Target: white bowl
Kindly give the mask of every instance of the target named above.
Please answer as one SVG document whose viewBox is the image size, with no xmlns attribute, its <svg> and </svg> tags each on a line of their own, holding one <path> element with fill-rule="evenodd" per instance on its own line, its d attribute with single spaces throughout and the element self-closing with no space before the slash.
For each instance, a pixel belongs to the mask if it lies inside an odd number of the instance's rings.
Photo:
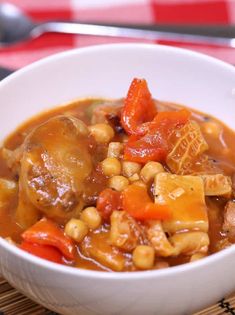
<svg viewBox="0 0 235 315">
<path fill-rule="evenodd" d="M 15 73 L 0 83 L 0 132 L 2 139 L 27 118 L 44 110 L 80 97 L 99 96 L 115 98 L 124 96 L 133 77 L 143 77 L 147 79 L 151 91 L 154 97 L 183 104 L 215 115 L 235 129 L 235 68 L 213 58 L 186 50 L 155 45 L 125 44 L 117 45 L 107 45 L 75 50 L 55 55 L 33 64 Z M 189 314 L 215 302 L 235 289 L 235 245 L 200 261 L 163 270 L 127 273 L 110 273 L 85 270 L 61 266 L 30 255 L 0 239 L 0 265 L 2 275 L 16 288 L 32 299 L 48 308 L 63 314 L 103 314 L 121 314 L 130 315 L 147 314 L 176 315 Z"/>
</svg>

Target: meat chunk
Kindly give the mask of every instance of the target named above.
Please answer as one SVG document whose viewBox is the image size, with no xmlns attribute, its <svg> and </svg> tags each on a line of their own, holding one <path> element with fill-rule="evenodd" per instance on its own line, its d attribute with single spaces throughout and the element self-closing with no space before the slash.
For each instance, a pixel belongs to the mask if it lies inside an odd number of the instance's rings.
<svg viewBox="0 0 235 315">
<path fill-rule="evenodd" d="M 234 197 L 235 195 L 235 173 L 233 173 L 231 177 L 232 183 L 232 191 Z"/>
<path fill-rule="evenodd" d="M 192 255 L 198 253 L 206 254 L 208 250 L 209 242 L 209 238 L 207 233 L 196 231 L 190 232 L 176 233 L 172 236 L 168 238 L 167 237 L 163 229 L 162 225 L 160 221 L 149 221 L 148 237 L 150 242 L 155 249 L 157 255 L 163 257 L 176 256 L 181 254 L 186 255 Z"/>
<path fill-rule="evenodd" d="M 84 240 L 81 244 L 81 248 L 82 254 L 88 257 L 97 261 L 102 265 L 112 270 L 117 271 L 121 271 L 124 269 L 126 261 L 124 256 L 119 250 L 119 249 L 109 244 L 109 240 L 108 233 L 106 232 L 101 232 L 99 233 L 90 233 Z"/>
<path fill-rule="evenodd" d="M 84 188 L 84 181 L 90 173 L 92 169 L 92 160 L 88 150 L 88 130 L 83 122 L 73 117 L 65 116 L 56 116 L 33 130 L 26 138 L 22 146 L 23 150 L 23 154 L 20 161 L 19 196 L 19 205 L 23 203 L 29 203 L 35 208 L 57 221 L 62 223 L 76 214 L 82 208 L 82 200 L 81 195 Z M 35 222 L 25 222 L 22 206 L 17 208 L 17 216 L 22 225 L 28 225 Z"/>
<path fill-rule="evenodd" d="M 226 205 L 224 213 L 224 218 L 223 229 L 227 234 L 230 239 L 235 240 L 235 201 L 229 201 Z"/>
<path fill-rule="evenodd" d="M 168 174 L 170 173 L 160 173 L 155 176 L 154 188 L 155 198 L 155 203 L 167 205 L 172 210 L 172 218 L 163 222 L 163 230 L 171 234 L 187 229 L 188 230 L 199 230 L 204 232 L 208 232 L 208 224 L 207 209 L 205 201 L 203 180 L 199 177 L 186 175 L 187 176 Z"/>
<path fill-rule="evenodd" d="M 153 220 L 148 222 L 148 226 L 149 226 L 147 233 L 150 244 L 154 247 L 155 251 L 158 256 L 166 257 L 175 255 L 175 250 L 171 243 L 169 241 L 162 227 L 161 221 Z"/>
<path fill-rule="evenodd" d="M 113 120 L 115 116 L 116 118 L 120 117 L 121 107 L 121 102 L 119 101 L 117 101 L 115 105 L 116 105 L 115 107 L 112 101 L 112 103 L 110 102 L 104 103 L 95 107 L 92 113 L 91 122 L 92 124 L 103 123 L 109 123 L 109 120 L 110 116 Z"/>
<path fill-rule="evenodd" d="M 20 170 L 20 161 L 22 157 L 23 152 L 22 147 L 22 145 L 14 150 L 10 150 L 5 148 L 2 149 L 2 155 L 5 160 L 8 167 L 10 168 L 14 175 L 18 175 Z"/>
<path fill-rule="evenodd" d="M 217 252 L 227 248 L 231 246 L 232 244 L 232 242 L 227 238 L 229 237 L 226 237 L 218 241 L 215 245 L 215 252 Z"/>
<path fill-rule="evenodd" d="M 123 211 L 114 211 L 111 216 L 110 239 L 110 243 L 115 246 L 119 247 L 121 249 L 129 252 L 133 250 L 137 245 L 146 243 L 145 242 L 145 235 L 143 230 L 140 226 L 127 212 Z"/>
<path fill-rule="evenodd" d="M 18 204 L 16 212 L 16 220 L 19 225 L 24 229 L 29 227 L 35 223 L 40 219 L 40 213 L 39 209 L 32 204 L 27 196 L 26 192 L 20 187 L 19 189 Z"/>
<path fill-rule="evenodd" d="M 18 191 L 17 183 L 11 180 L 0 178 L 0 208 L 4 207 L 8 205 L 10 200 L 16 196 L 17 196 L 17 189 Z"/>
</svg>

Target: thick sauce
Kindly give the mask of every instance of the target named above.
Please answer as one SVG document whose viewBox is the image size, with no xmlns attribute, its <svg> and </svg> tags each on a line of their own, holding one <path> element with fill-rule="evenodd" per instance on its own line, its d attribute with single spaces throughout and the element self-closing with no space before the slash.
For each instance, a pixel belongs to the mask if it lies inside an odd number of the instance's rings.
<svg viewBox="0 0 235 315">
<path fill-rule="evenodd" d="M 225 175 L 232 176 L 235 172 L 235 135 L 233 131 L 216 119 L 207 115 L 192 110 L 194 120 L 198 122 L 209 147 L 208 156 L 213 160 L 214 164 L 219 166 L 223 171 Z M 96 105 L 105 102 L 102 100 L 95 100 L 87 100 L 77 101 L 65 106 L 56 108 L 33 118 L 21 126 L 11 135 L 5 140 L 4 147 L 8 149 L 13 150 L 20 146 L 23 142 L 25 138 L 33 128 L 48 120 L 50 118 L 59 114 L 70 115 L 78 118 L 86 123 L 90 123 L 92 112 Z M 224 198 L 212 197 L 207 197 L 206 200 L 209 216 L 209 230 L 210 244 L 209 253 L 213 253 L 224 247 L 224 243 L 225 236 L 222 231 L 223 215 L 224 208 L 226 201 Z M 16 222 L 14 216 L 17 200 L 13 198 L 5 208 L 0 211 L 0 235 L 3 237 L 11 237 L 14 241 L 19 242 L 21 238 L 20 235 L 23 230 Z M 104 177 L 100 177 L 99 173 L 93 172 L 87 180 L 88 183 L 92 182 L 92 184 L 87 186 L 86 197 L 90 204 L 93 205 L 96 199 L 91 199 L 106 187 L 108 180 Z M 103 266 L 90 258 L 86 258 L 77 247 L 76 266 L 82 268 L 100 270 L 107 270 Z M 14 174 L 8 169 L 6 161 L 2 158 L 2 148 L 0 151 L 0 177 L 8 179 L 16 179 Z M 169 258 L 163 259 L 171 265 L 175 265 L 187 262 L 190 258 L 186 256 L 179 256 L 175 258 Z M 179 107 L 178 105 L 156 101 L 158 109 L 162 111 L 169 110 L 174 110 Z M 95 243 L 102 243 L 102 239 L 108 238 L 108 230 L 102 225 L 102 232 L 97 233 L 97 237 L 92 237 Z M 104 159 L 107 149 L 101 146 L 96 148 L 96 158 L 98 162 Z M 219 127 L 218 133 L 214 134 L 212 129 L 214 124 Z M 114 140 L 120 140 L 123 136 L 117 133 Z M 125 270 L 134 270 L 131 264 Z M 211 132 L 208 130 L 209 122 L 211 125 Z M 121 104 L 122 100 L 115 102 Z"/>
</svg>

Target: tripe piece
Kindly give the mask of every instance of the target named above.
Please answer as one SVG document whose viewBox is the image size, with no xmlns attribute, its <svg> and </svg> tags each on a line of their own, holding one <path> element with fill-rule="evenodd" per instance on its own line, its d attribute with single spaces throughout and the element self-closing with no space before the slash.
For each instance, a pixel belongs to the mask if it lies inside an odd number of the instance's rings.
<svg viewBox="0 0 235 315">
<path fill-rule="evenodd" d="M 190 121 L 177 131 L 177 132 L 173 133 L 169 140 L 172 145 L 172 149 L 168 155 L 166 161 L 168 166 L 173 173 L 180 174 L 185 174 L 198 157 L 209 148 L 201 132 L 200 127 L 195 121 Z"/>
<path fill-rule="evenodd" d="M 175 250 L 175 254 L 178 255 L 180 254 L 191 255 L 198 253 L 206 254 L 208 250 L 209 242 L 209 238 L 207 233 L 203 232 L 193 231 L 195 232 L 177 233 L 175 234 L 168 240 L 172 243 Z"/>
<path fill-rule="evenodd" d="M 213 175 L 200 175 L 204 182 L 204 188 L 206 197 L 207 196 L 219 196 L 230 197 L 232 193 L 232 182 L 230 177 L 229 176 L 225 176 L 222 174 L 217 174 Z"/>
</svg>

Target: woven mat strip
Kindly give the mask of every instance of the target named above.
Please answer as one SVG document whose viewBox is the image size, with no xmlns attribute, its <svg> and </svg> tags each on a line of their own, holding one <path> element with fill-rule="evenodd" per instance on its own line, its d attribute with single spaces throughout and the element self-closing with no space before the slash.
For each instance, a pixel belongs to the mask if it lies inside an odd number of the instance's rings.
<svg viewBox="0 0 235 315">
<path fill-rule="evenodd" d="M 0 315 L 60 315 L 48 310 L 32 301 L 20 293 L 15 289 L 8 284 L 4 279 L 0 278 Z M 230 315 L 235 315 L 235 296 L 225 299 L 223 299 L 216 304 L 208 308 L 196 313 L 191 315 L 221 315 L 225 314 Z"/>
<path fill-rule="evenodd" d="M 56 315 L 56 313 L 50 311 L 32 301 L 20 293 L 15 289 L 8 284 L 4 279 L 0 278 L 0 315 Z"/>
</svg>

